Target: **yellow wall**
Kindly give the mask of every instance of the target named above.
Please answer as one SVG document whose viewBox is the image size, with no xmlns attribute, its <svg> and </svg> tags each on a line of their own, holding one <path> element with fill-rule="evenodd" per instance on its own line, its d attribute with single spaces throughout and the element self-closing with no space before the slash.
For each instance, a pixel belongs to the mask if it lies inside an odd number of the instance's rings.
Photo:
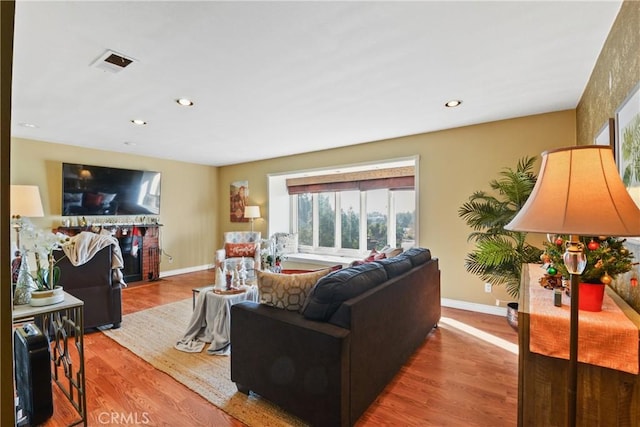
<svg viewBox="0 0 640 427">
<path fill-rule="evenodd" d="M 162 241 L 164 250 L 174 257 L 170 265 L 166 256 L 162 258 L 161 273 L 187 271 L 211 264 L 215 249 L 220 247 L 223 231 L 248 230 L 251 225 L 244 223 L 231 223 L 229 217 L 229 186 L 232 181 L 249 180 L 250 202 L 261 206 L 264 219 L 255 221 L 255 229 L 267 235 L 267 174 L 374 161 L 420 155 L 419 185 L 420 195 L 419 241 L 422 246 L 429 247 L 440 260 L 443 277 L 443 298 L 493 305 L 496 299 L 510 299 L 500 289 L 493 295 L 485 294 L 480 280 L 464 269 L 464 256 L 473 247 L 465 241 L 470 231 L 457 214 L 457 210 L 474 190 L 488 190 L 488 183 L 503 167 L 514 167 L 519 159 L 525 155 L 538 156 L 543 150 L 576 144 L 574 110 L 560 112 L 484 124 L 305 154 L 218 168 L 179 162 L 15 138 L 12 142 L 12 184 L 35 184 L 40 186 L 46 218 L 33 220 L 36 225 L 47 228 L 59 225 L 61 200 L 61 162 L 67 162 L 162 171 L 162 194 L 161 205 Z"/>
<path fill-rule="evenodd" d="M 571 110 L 417 135 L 323 151 L 223 167 L 219 168 L 218 193 L 228 195 L 219 205 L 220 230 L 225 231 L 250 228 L 248 224 L 231 223 L 229 219 L 229 186 L 232 181 L 249 180 L 250 203 L 261 205 L 263 216 L 267 216 L 267 174 L 366 162 L 416 155 L 420 156 L 419 182 L 420 194 L 419 242 L 421 246 L 430 248 L 434 256 L 439 257 L 442 273 L 442 294 L 444 298 L 494 305 L 496 298 L 509 299 L 505 292 L 497 291 L 496 295 L 485 294 L 481 281 L 465 271 L 464 262 L 466 254 L 473 247 L 466 242 L 470 230 L 458 216 L 457 210 L 475 190 L 489 190 L 488 184 L 503 167 L 515 167 L 519 159 L 526 155 L 538 157 L 543 150 L 575 145 L 575 111 Z M 266 219 L 255 222 L 255 229 L 267 236 Z"/>
<path fill-rule="evenodd" d="M 11 183 L 39 185 L 45 214 L 45 218 L 31 219 L 35 225 L 46 229 L 59 226 L 62 219 L 61 208 L 62 162 L 77 163 L 135 169 L 152 170 L 162 172 L 160 222 L 164 225 L 161 229 L 162 248 L 173 257 L 173 262 L 169 264 L 168 257 L 162 256 L 160 273 L 172 270 L 190 269 L 212 264 L 217 246 L 219 201 L 217 195 L 217 168 L 213 167 L 133 155 L 82 148 L 73 146 L 13 138 L 11 149 Z"/>
<path fill-rule="evenodd" d="M 576 110 L 578 145 L 592 144 L 596 135 L 609 118 L 614 118 L 616 109 L 620 106 L 631 90 L 640 80 L 640 2 L 627 0 L 623 4 L 603 47 L 581 99 Z"/>
<path fill-rule="evenodd" d="M 615 118 L 615 112 L 635 86 L 640 80 L 640 2 L 627 0 L 622 5 L 620 11 L 604 45 L 576 111 L 578 145 L 584 145 L 591 144 L 595 136 L 609 118 Z M 631 305 L 635 310 L 640 311 L 640 295 L 635 288 L 630 285 L 630 279 L 633 273 L 629 272 L 616 278 L 612 284 L 617 293 Z M 635 261 L 640 261 L 640 244 L 627 242 L 627 246 L 635 256 Z"/>
</svg>

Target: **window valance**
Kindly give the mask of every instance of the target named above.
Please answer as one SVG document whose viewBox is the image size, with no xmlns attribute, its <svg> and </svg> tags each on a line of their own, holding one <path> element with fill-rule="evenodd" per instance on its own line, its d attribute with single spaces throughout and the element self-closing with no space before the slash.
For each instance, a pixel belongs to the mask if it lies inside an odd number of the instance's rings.
<svg viewBox="0 0 640 427">
<path fill-rule="evenodd" d="M 289 194 L 317 193 L 321 192 L 359 190 L 362 191 L 378 189 L 390 189 L 394 190 L 405 189 L 413 189 L 415 182 L 415 167 L 411 166 L 403 167 L 370 170 L 364 171 L 295 178 L 287 179 L 286 182 Z"/>
</svg>

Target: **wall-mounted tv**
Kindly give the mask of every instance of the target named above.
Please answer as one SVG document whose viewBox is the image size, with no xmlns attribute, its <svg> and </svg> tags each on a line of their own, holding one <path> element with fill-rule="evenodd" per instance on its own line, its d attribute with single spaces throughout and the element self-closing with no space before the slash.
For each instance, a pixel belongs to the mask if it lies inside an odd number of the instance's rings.
<svg viewBox="0 0 640 427">
<path fill-rule="evenodd" d="M 156 215 L 160 213 L 160 200 L 161 178 L 160 172 L 127 169 L 79 164 L 63 163 L 62 168 L 63 185 L 62 210 L 62 216 L 120 215 Z"/>
</svg>

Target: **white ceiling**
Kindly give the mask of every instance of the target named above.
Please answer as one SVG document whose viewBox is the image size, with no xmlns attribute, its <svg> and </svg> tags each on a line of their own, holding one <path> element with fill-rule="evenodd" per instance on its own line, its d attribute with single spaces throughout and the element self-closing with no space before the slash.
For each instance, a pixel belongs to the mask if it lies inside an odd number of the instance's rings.
<svg viewBox="0 0 640 427">
<path fill-rule="evenodd" d="M 569 1 L 493 2 L 478 1 L 376 2 L 232 2 L 138 1 L 116 2 L 16 1 L 13 82 L 12 136 L 219 166 L 324 149 L 528 115 L 575 108 L 620 7 L 621 1 Z M 90 65 L 109 49 L 138 60 L 118 74 L 109 73 Z M 174 100 L 181 96 L 193 98 L 195 107 L 180 107 Z M 462 106 L 449 110 L 442 105 L 450 99 L 463 99 Z M 147 126 L 135 126 L 129 122 L 136 117 L 148 121 Z"/>
</svg>

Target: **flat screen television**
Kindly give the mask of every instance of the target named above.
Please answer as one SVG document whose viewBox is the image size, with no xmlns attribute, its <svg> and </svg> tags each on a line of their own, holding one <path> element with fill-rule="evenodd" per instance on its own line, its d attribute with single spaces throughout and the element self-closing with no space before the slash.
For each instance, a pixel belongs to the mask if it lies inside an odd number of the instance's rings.
<svg viewBox="0 0 640 427">
<path fill-rule="evenodd" d="M 62 163 L 63 186 L 62 209 L 62 216 L 120 215 L 156 215 L 160 213 L 160 203 L 161 173 L 152 171 L 124 169 L 109 167 L 67 163 Z"/>
</svg>

